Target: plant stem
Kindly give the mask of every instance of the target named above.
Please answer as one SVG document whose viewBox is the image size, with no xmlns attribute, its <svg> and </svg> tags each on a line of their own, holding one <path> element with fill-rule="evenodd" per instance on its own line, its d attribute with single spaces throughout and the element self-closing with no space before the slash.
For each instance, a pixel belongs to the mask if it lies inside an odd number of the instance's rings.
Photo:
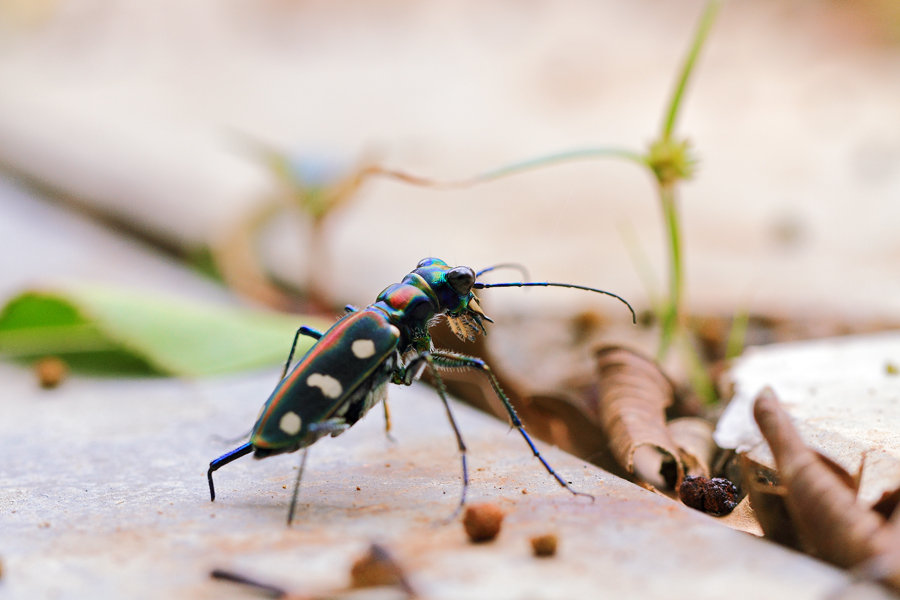
<svg viewBox="0 0 900 600">
<path fill-rule="evenodd" d="M 677 199 L 673 186 L 660 186 L 659 190 L 661 206 L 666 229 L 669 251 L 669 297 L 663 308 L 661 319 L 661 337 L 657 357 L 660 361 L 664 358 L 675 335 L 681 324 L 681 310 L 683 291 L 683 264 L 681 252 L 681 241 L 679 215 L 677 204 Z"/>
<path fill-rule="evenodd" d="M 727 340 L 725 355 L 725 359 L 732 359 L 738 356 L 743 352 L 746 342 L 747 333 L 749 325 L 750 315 L 748 309 L 743 309 L 735 314 L 733 318 L 731 328 Z"/>
<path fill-rule="evenodd" d="M 681 252 L 681 240 L 678 207 L 674 186 L 675 182 L 665 182 L 658 179 L 660 201 L 667 233 L 669 252 L 669 297 L 664 307 L 661 317 L 661 337 L 657 357 L 660 361 L 666 356 L 673 339 L 678 333 L 682 325 L 683 267 Z M 696 61 L 712 27 L 721 4 L 721 0 L 708 0 L 694 35 L 692 44 L 684 63 L 671 97 L 661 131 L 661 139 L 666 142 L 670 140 L 673 133 L 687 86 L 694 69 Z"/>
<path fill-rule="evenodd" d="M 704 12 L 701 18 L 694 36 L 692 45 L 683 65 L 678 81 L 672 95 L 662 130 L 662 137 L 668 141 L 674 130 L 682 99 L 699 53 L 703 46 L 714 22 L 721 4 L 721 0 L 710 0 L 706 5 Z"/>
<path fill-rule="evenodd" d="M 369 167 L 366 174 L 373 175 L 400 180 L 408 184 L 441 189 L 450 189 L 463 188 L 540 168 L 577 160 L 587 160 L 599 158 L 615 158 L 632 162 L 644 167 L 648 167 L 645 155 L 625 149 L 614 147 L 590 147 L 540 156 L 507 165 L 478 174 L 470 178 L 459 180 L 442 181 L 420 176 L 405 172 L 376 166 Z"/>
<path fill-rule="evenodd" d="M 615 158 L 630 161 L 646 167 L 646 161 L 643 155 L 626 149 L 611 147 L 592 147 L 555 153 L 516 163 L 476 175 L 470 182 L 484 182 L 540 167 L 577 160 L 585 160 L 599 158 Z"/>
</svg>

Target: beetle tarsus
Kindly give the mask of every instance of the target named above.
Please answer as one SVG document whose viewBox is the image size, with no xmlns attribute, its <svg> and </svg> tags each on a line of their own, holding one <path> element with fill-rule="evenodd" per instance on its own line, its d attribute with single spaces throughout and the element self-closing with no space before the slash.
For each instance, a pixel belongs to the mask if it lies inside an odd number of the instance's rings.
<svg viewBox="0 0 900 600">
<path fill-rule="evenodd" d="M 210 462 L 208 473 L 208 479 L 211 501 L 215 501 L 215 492 L 212 473 L 225 465 L 253 451 L 254 449 L 252 444 L 249 442 L 233 450 Z"/>
</svg>

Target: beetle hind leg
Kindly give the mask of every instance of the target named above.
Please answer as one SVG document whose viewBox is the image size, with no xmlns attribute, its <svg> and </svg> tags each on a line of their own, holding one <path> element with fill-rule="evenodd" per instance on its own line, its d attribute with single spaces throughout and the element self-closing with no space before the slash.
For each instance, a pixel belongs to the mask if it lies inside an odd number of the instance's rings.
<svg viewBox="0 0 900 600">
<path fill-rule="evenodd" d="M 213 472 L 235 460 L 252 452 L 254 448 L 249 442 L 229 452 L 210 462 L 208 473 L 208 479 L 211 501 L 215 501 L 215 492 L 213 480 Z"/>
</svg>

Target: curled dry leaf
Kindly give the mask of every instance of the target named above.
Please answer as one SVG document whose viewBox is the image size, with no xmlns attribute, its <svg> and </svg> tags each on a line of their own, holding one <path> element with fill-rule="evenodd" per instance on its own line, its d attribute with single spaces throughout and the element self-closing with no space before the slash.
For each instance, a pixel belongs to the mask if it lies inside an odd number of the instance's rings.
<svg viewBox="0 0 900 600">
<path fill-rule="evenodd" d="M 744 488 L 748 493 L 747 498 L 752 506 L 753 512 L 765 537 L 790 548 L 800 549 L 800 544 L 785 502 L 787 493 L 784 487 L 775 483 L 777 478 L 774 472 L 749 459 L 745 454 L 740 454 L 740 462 Z"/>
<path fill-rule="evenodd" d="M 625 348 L 617 346 L 608 346 L 598 350 L 596 356 L 599 377 L 598 414 L 600 424 L 608 436 L 611 449 L 619 464 L 631 473 L 640 472 L 642 477 L 648 478 L 647 468 L 636 468 L 636 454 L 638 449 L 646 447 L 655 450 L 653 458 L 656 462 L 655 472 L 659 472 L 659 466 L 666 460 L 675 467 L 674 485 L 678 485 L 683 477 L 684 469 L 678 445 L 672 438 L 666 425 L 666 408 L 672 404 L 674 392 L 673 385 L 652 360 Z"/>
<path fill-rule="evenodd" d="M 709 477 L 711 473 L 711 466 L 719 449 L 713 439 L 713 425 L 705 419 L 697 417 L 682 417 L 668 422 L 667 427 L 670 436 L 677 445 L 685 468 L 685 475 Z"/>
<path fill-rule="evenodd" d="M 890 523 L 875 510 L 868 509 L 857 502 L 855 478 L 832 462 L 806 446 L 770 387 L 766 388 L 757 397 L 754 407 L 754 415 L 762 433 L 771 449 L 778 467 L 780 483 L 784 490 L 784 501 L 802 547 L 819 557 L 844 567 L 863 567 L 869 575 L 886 582 L 896 589 L 900 589 L 900 524 L 896 516 Z"/>
</svg>

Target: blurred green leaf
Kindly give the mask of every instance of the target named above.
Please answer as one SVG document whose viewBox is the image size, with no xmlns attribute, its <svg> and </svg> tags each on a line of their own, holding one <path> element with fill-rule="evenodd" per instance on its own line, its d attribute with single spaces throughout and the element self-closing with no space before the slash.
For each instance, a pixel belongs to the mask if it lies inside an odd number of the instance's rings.
<svg viewBox="0 0 900 600">
<path fill-rule="evenodd" d="M 33 358 L 51 355 L 60 356 L 75 368 L 106 374 L 139 373 L 185 376 L 200 376 L 226 373 L 278 364 L 285 359 L 297 327 L 303 324 L 315 327 L 328 327 L 325 319 L 250 309 L 228 307 L 139 291 L 102 287 L 75 287 L 56 290 L 28 290 L 10 300 L 0 313 L 0 354 L 17 358 Z M 312 339 L 301 337 L 298 344 L 299 357 L 311 344 Z"/>
</svg>

